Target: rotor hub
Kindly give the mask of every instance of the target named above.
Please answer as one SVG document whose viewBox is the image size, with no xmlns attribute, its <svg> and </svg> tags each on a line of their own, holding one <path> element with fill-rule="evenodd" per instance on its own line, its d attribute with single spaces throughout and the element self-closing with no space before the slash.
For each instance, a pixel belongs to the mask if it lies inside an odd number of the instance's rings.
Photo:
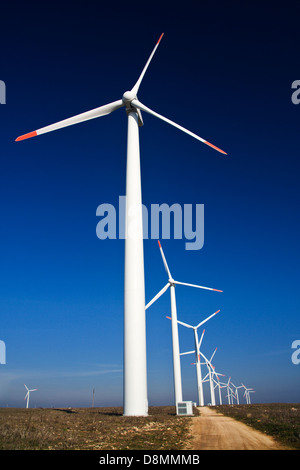
<svg viewBox="0 0 300 470">
<path fill-rule="evenodd" d="M 125 105 L 126 105 L 130 104 L 132 100 L 136 98 L 136 96 L 134 92 L 132 91 L 126 91 L 123 95 L 122 99 Z"/>
</svg>

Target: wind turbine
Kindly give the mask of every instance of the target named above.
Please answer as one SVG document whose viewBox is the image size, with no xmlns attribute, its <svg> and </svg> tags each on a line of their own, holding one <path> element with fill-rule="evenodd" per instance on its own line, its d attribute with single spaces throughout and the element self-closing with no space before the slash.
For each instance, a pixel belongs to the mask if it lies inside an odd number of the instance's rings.
<svg viewBox="0 0 300 470">
<path fill-rule="evenodd" d="M 255 393 L 255 390 L 251 389 L 248 389 L 247 393 L 248 395 L 248 404 L 252 404 L 251 403 L 250 393 Z"/>
<path fill-rule="evenodd" d="M 225 375 L 221 373 L 216 372 L 216 369 L 211 362 L 209 364 L 211 368 L 212 376 L 212 380 L 214 384 L 215 382 L 214 389 L 217 388 L 218 388 L 219 396 L 219 404 L 222 405 L 222 403 L 221 388 L 222 388 L 221 383 L 219 377 L 220 376 L 224 377 Z M 215 351 L 216 353 L 216 350 Z"/>
<path fill-rule="evenodd" d="M 37 391 L 37 389 L 28 389 L 28 388 L 24 383 L 25 389 L 26 387 L 27 392 L 24 398 L 25 401 L 27 398 L 26 404 L 26 408 L 30 407 L 29 406 L 30 391 L 31 392 Z"/>
<path fill-rule="evenodd" d="M 235 404 L 233 402 L 234 398 L 236 399 L 236 395 L 233 390 L 230 386 L 231 377 L 229 377 L 229 379 L 226 385 L 227 391 L 228 404 L 231 405 Z M 233 385 L 232 381 L 231 384 Z"/>
<path fill-rule="evenodd" d="M 178 327 L 177 312 L 175 290 L 175 285 L 182 285 L 187 286 L 219 292 L 223 292 L 223 291 L 198 285 L 185 283 L 174 280 L 172 276 L 165 257 L 160 241 L 158 239 L 158 243 L 162 258 L 166 272 L 168 276 L 168 282 L 153 298 L 145 307 L 145 310 L 149 308 L 168 288 L 170 288 L 171 308 L 172 333 L 173 353 L 174 386 L 175 388 L 175 403 L 182 402 L 182 385 L 181 374 L 180 355 L 179 346 Z"/>
<path fill-rule="evenodd" d="M 235 389 L 235 395 L 238 406 L 239 404 L 239 399 L 238 390 L 239 388 L 243 388 L 243 386 L 242 385 L 238 386 L 234 385 L 232 381 L 231 383 Z"/>
<path fill-rule="evenodd" d="M 243 383 L 242 385 L 244 388 L 245 389 L 244 396 L 246 398 L 246 402 L 247 404 L 251 404 L 250 393 L 255 393 L 255 391 L 251 388 L 247 388 Z"/>
<path fill-rule="evenodd" d="M 123 414 L 129 416 L 148 416 L 147 385 L 146 354 L 145 296 L 144 265 L 142 208 L 139 138 L 139 126 L 143 125 L 141 110 L 146 112 L 168 123 L 223 154 L 227 153 L 190 131 L 147 107 L 138 100 L 137 95 L 143 78 L 161 40 L 163 34 L 161 34 L 137 81 L 131 90 L 124 93 L 121 99 L 115 101 L 69 118 L 41 128 L 18 137 L 15 141 L 20 141 L 85 121 L 107 115 L 124 106 L 128 119 L 127 149 L 126 190 L 125 233 L 124 304 L 124 403 Z M 127 64 L 132 65 L 131 57 Z"/>
<path fill-rule="evenodd" d="M 228 382 L 225 384 L 227 389 L 227 393 L 226 397 L 228 398 L 228 404 L 230 405 L 232 404 L 231 401 L 230 387 L 230 383 L 231 377 L 229 377 Z"/>
<path fill-rule="evenodd" d="M 216 383 L 216 387 L 218 387 L 219 397 L 219 404 L 222 405 L 222 396 L 221 389 L 224 388 L 225 385 L 220 381 L 219 376 L 220 375 L 224 376 L 224 374 L 220 374 L 215 372 L 217 380 L 214 379 L 215 383 Z"/>
<path fill-rule="evenodd" d="M 214 389 L 213 377 L 214 373 L 214 368 L 212 365 L 212 360 L 217 350 L 217 348 L 216 347 L 210 359 L 207 359 L 205 355 L 201 352 L 201 355 L 204 359 L 208 369 L 208 374 L 204 377 L 203 382 L 209 381 L 211 400 L 211 406 L 215 406 L 216 405 Z M 219 374 L 215 373 L 217 375 L 221 375 L 223 374 Z"/>
<path fill-rule="evenodd" d="M 199 406 L 204 406 L 202 379 L 200 359 L 200 349 L 204 334 L 205 330 L 204 329 L 199 342 L 198 334 L 197 329 L 221 311 L 218 310 L 195 326 L 190 325 L 181 321 L 177 320 L 177 323 L 188 328 L 193 329 L 194 333 L 194 338 L 195 350 L 184 353 L 179 353 L 181 355 L 189 354 L 195 352 L 196 360 L 195 364 L 196 366 L 197 382 L 198 398 Z M 172 318 L 168 317 L 167 318 L 172 320 Z"/>
</svg>

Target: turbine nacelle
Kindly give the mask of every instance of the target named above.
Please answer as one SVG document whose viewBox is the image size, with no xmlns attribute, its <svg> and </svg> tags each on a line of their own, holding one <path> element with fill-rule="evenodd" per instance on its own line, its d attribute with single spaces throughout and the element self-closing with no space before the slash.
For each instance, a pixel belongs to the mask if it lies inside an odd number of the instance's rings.
<svg viewBox="0 0 300 470">
<path fill-rule="evenodd" d="M 132 101 L 133 100 L 137 98 L 135 92 L 131 91 L 126 91 L 123 95 L 122 100 L 125 106 L 129 106 Z"/>
<path fill-rule="evenodd" d="M 137 97 L 135 91 L 131 90 L 132 91 L 127 91 L 123 94 L 122 101 L 126 109 L 127 115 L 131 112 L 133 112 L 137 113 L 138 119 L 138 123 L 140 127 L 144 125 L 142 116 L 141 111 L 140 109 L 132 106 L 132 102 L 133 100 L 137 100 Z"/>
</svg>

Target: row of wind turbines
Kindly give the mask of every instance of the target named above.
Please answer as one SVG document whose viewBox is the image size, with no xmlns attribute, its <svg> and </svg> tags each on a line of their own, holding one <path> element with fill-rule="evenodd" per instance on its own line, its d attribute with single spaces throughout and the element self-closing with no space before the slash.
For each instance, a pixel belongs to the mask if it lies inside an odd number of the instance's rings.
<svg viewBox="0 0 300 470">
<path fill-rule="evenodd" d="M 145 306 L 145 286 L 143 240 L 143 228 L 139 136 L 139 127 L 144 126 L 142 112 L 149 114 L 167 123 L 222 154 L 227 155 L 224 151 L 189 130 L 152 110 L 139 101 L 137 95 L 144 76 L 162 38 L 163 34 L 161 34 L 136 83 L 129 91 L 124 92 L 122 98 L 107 104 L 25 134 L 18 137 L 15 141 L 23 141 L 36 136 L 89 120 L 108 115 L 121 108 L 125 109 L 128 120 L 126 177 L 126 202 L 125 225 L 126 229 L 125 244 L 124 295 L 124 370 L 123 415 L 128 416 L 148 416 L 147 379 L 146 342 L 146 334 L 145 311 L 154 302 L 169 288 L 171 297 L 171 312 L 173 347 L 173 360 L 176 403 L 182 401 L 182 394 L 177 314 L 176 310 L 175 285 L 178 284 L 216 291 L 217 289 L 183 283 L 173 279 L 168 268 L 162 251 L 163 258 L 168 277 L 168 282 L 154 298 Z M 187 104 L 190 100 L 185 93 L 180 92 L 176 98 L 182 105 L 182 109 L 186 110 Z M 131 67 L 134 62 L 131 55 L 128 59 L 128 67 Z M 196 359 L 196 366 L 197 371 L 201 368 Z M 197 358 L 202 355 L 197 353 Z"/>
<path fill-rule="evenodd" d="M 216 348 L 209 360 L 202 351 L 201 347 L 205 331 L 204 329 L 199 340 L 198 329 L 221 311 L 218 310 L 206 318 L 202 320 L 195 326 L 188 324 L 177 319 L 177 311 L 175 291 L 175 286 L 180 285 L 220 292 L 220 290 L 174 280 L 172 276 L 163 250 L 160 241 L 158 241 L 160 251 L 163 262 L 168 278 L 168 282 L 145 307 L 146 310 L 164 294 L 169 287 L 171 294 L 171 317 L 166 316 L 172 323 L 173 366 L 174 378 L 175 400 L 176 404 L 183 401 L 180 356 L 191 354 L 195 354 L 195 363 L 191 363 L 196 366 L 198 406 L 204 406 L 204 399 L 203 384 L 207 382 L 209 383 L 211 401 L 209 405 L 216 406 L 215 389 L 218 389 L 219 394 L 219 404 L 223 405 L 222 400 L 221 388 L 226 388 L 227 394 L 228 404 L 233 405 L 234 403 L 239 404 L 239 399 L 238 388 L 245 388 L 244 395 L 247 404 L 251 404 L 250 393 L 254 392 L 253 388 L 248 388 L 244 385 L 236 386 L 232 383 L 230 376 L 227 383 L 221 382 L 219 377 L 225 375 L 217 372 L 212 362 L 214 356 L 218 348 Z M 194 350 L 180 353 L 179 343 L 178 324 L 193 330 L 194 336 Z M 207 369 L 206 375 L 202 377 L 201 365 L 206 365 Z M 203 358 L 204 362 L 200 362 Z"/>
</svg>

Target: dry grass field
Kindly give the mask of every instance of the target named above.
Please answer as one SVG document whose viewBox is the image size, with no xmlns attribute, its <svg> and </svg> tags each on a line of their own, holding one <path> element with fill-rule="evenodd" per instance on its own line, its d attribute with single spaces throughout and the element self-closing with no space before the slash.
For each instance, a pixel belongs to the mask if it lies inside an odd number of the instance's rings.
<svg viewBox="0 0 300 470">
<path fill-rule="evenodd" d="M 122 417 L 122 408 L 83 408 L 61 409 L 40 409 L 0 408 L 0 450 L 152 450 L 184 450 L 191 439 L 190 429 L 193 417 L 176 417 L 174 405 L 173 406 L 149 407 L 149 417 Z M 300 449 L 300 404 L 284 404 L 275 404 L 243 405 L 233 406 L 223 405 L 214 408 L 226 416 L 230 416 L 274 437 L 277 441 L 296 449 Z M 199 411 L 194 409 L 195 415 L 199 415 Z"/>
<path fill-rule="evenodd" d="M 83 408 L 61 409 L 36 409 L 0 408 L 0 450 L 164 450 L 181 449 L 188 438 L 188 433 L 190 418 L 176 416 L 175 406 L 167 406 L 163 407 L 149 407 L 149 417 L 122 417 L 122 408 Z"/>
<path fill-rule="evenodd" d="M 213 408 L 227 416 L 229 416 L 243 422 L 248 425 L 271 436 L 281 443 L 296 449 L 300 450 L 300 403 L 273 403 L 271 404 L 258 404 L 231 406 L 227 405 L 217 406 Z"/>
</svg>

